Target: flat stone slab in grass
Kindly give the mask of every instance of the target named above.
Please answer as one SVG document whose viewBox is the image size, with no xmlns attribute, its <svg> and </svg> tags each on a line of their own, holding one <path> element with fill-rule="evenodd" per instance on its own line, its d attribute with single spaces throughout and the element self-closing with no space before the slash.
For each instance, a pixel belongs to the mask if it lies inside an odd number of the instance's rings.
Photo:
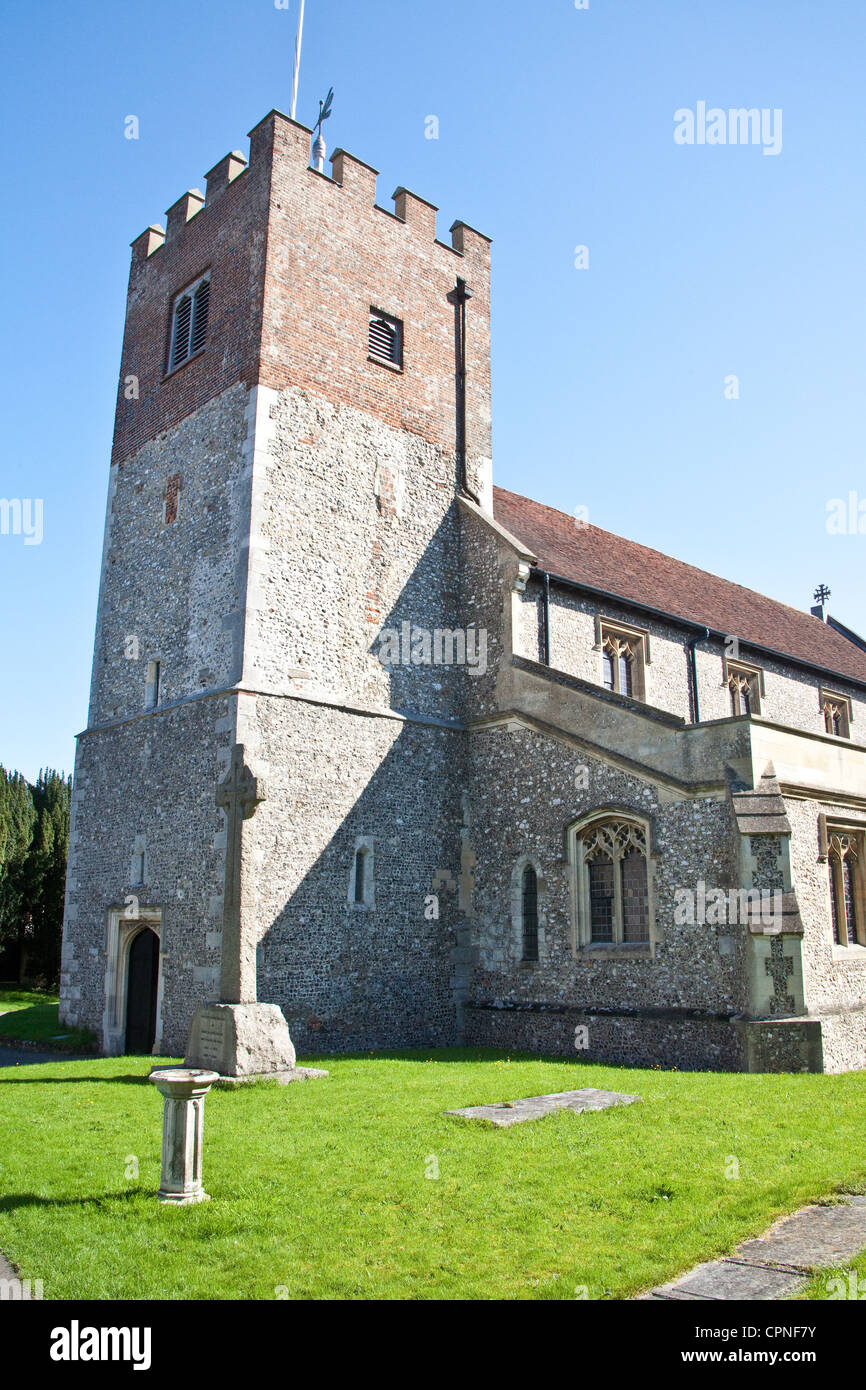
<svg viewBox="0 0 866 1390">
<path fill-rule="evenodd" d="M 498 1127 L 509 1127 L 515 1124 L 538 1119 L 555 1111 L 567 1108 L 579 1113 L 587 1111 L 597 1111 L 616 1106 L 627 1105 L 640 1101 L 640 1097 L 593 1088 L 568 1091 L 467 1108 L 445 1111 L 451 1116 L 490 1123 Z"/>
<path fill-rule="evenodd" d="M 763 1237 L 742 1242 L 731 1256 L 699 1265 L 678 1279 L 642 1295 L 641 1299 L 687 1300 L 692 1299 L 764 1301 L 788 1298 L 805 1285 L 814 1270 L 845 1264 L 866 1247 L 866 1197 L 846 1195 L 836 1204 L 828 1206 L 813 1205 L 780 1220 Z"/>
<path fill-rule="evenodd" d="M 842 1204 L 827 1206 L 810 1206 L 779 1222 L 760 1238 L 748 1241 L 738 1247 L 736 1254 L 740 1259 L 769 1264 L 782 1264 L 807 1269 L 817 1266 L 829 1266 L 843 1264 L 866 1247 L 866 1197 L 847 1197 Z"/>
<path fill-rule="evenodd" d="M 788 1298 L 804 1282 L 801 1272 L 741 1263 L 731 1260 L 721 1260 L 706 1263 L 698 1266 L 680 1279 L 653 1291 L 656 1298 L 764 1301 Z"/>
</svg>

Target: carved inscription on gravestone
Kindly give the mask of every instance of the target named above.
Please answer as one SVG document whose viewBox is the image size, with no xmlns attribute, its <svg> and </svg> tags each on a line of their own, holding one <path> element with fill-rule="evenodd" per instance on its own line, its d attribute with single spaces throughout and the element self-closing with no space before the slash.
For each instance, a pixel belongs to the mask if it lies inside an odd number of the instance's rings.
<svg viewBox="0 0 866 1390">
<path fill-rule="evenodd" d="M 221 1018 L 216 1018 L 204 1016 L 200 1022 L 200 1041 L 199 1052 L 202 1062 L 207 1065 L 219 1065 L 222 1061 L 225 1042 L 225 1020 Z"/>
</svg>

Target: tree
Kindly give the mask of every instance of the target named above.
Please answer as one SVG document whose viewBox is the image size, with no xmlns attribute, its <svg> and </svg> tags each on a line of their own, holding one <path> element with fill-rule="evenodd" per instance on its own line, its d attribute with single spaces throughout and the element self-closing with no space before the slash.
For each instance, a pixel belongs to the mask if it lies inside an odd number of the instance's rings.
<svg viewBox="0 0 866 1390">
<path fill-rule="evenodd" d="M 12 948 L 17 958 L 17 973 L 20 981 L 36 976 L 54 984 L 58 979 L 68 843 L 71 779 L 52 770 L 42 770 L 32 787 L 19 773 L 10 773 L 0 766 L 0 950 Z"/>
</svg>

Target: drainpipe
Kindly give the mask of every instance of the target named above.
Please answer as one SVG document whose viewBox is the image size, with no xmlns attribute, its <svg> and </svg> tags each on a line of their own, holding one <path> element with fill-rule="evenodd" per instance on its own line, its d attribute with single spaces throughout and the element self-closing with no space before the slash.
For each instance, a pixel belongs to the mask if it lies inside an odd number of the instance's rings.
<svg viewBox="0 0 866 1390">
<path fill-rule="evenodd" d="M 477 503 L 480 499 L 469 489 L 466 461 L 467 427 L 466 396 L 466 357 L 467 325 L 466 302 L 473 296 L 464 278 L 458 277 L 455 288 L 447 297 L 455 309 L 456 365 L 456 441 L 458 490 L 472 497 Z"/>
<path fill-rule="evenodd" d="M 699 695 L 696 656 L 696 643 L 709 640 L 710 634 L 709 628 L 704 628 L 703 634 L 696 634 L 688 639 L 687 646 L 689 655 L 690 689 L 693 720 L 694 725 L 700 723 Z"/>
<path fill-rule="evenodd" d="M 542 571 L 542 578 L 543 587 L 542 592 L 542 639 L 543 663 L 549 668 L 550 664 L 550 574 L 546 571 Z"/>
</svg>

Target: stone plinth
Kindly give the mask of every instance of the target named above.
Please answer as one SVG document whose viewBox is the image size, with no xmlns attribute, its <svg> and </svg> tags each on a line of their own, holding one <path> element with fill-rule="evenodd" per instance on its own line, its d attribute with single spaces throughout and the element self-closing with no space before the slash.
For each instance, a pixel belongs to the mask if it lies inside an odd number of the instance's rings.
<svg viewBox="0 0 866 1390">
<path fill-rule="evenodd" d="M 280 1008 L 276 1004 L 256 1003 L 237 1004 L 220 1003 L 197 1006 L 190 1029 L 185 1061 L 188 1067 L 210 1067 L 222 1077 L 249 1078 L 294 1072 L 296 1058 L 287 1023 Z"/>
<path fill-rule="evenodd" d="M 162 1162 L 161 1181 L 157 1197 L 160 1202 L 182 1205 L 197 1203 L 208 1199 L 202 1184 L 203 1108 L 205 1095 L 219 1075 L 212 1071 L 182 1067 L 155 1070 L 148 1079 L 155 1084 L 164 1098 Z"/>
</svg>

